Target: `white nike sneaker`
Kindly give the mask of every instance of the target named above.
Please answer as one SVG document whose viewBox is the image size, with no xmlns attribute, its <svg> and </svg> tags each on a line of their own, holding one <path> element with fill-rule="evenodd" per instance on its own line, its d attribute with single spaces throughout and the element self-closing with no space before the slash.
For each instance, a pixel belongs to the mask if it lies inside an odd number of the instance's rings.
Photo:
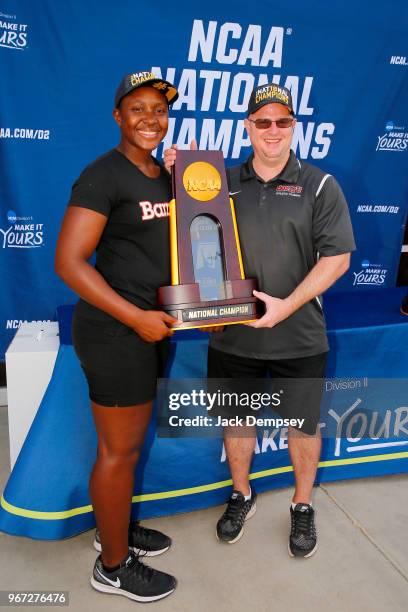
<svg viewBox="0 0 408 612">
<path fill-rule="evenodd" d="M 94 589 L 105 593 L 122 595 L 136 601 L 145 603 L 159 600 L 169 595 L 175 590 L 177 582 L 174 577 L 166 573 L 156 570 L 145 565 L 138 560 L 137 555 L 130 551 L 128 556 L 118 569 L 108 573 L 103 567 L 101 556 L 97 557 L 91 579 L 91 584 Z"/>
</svg>

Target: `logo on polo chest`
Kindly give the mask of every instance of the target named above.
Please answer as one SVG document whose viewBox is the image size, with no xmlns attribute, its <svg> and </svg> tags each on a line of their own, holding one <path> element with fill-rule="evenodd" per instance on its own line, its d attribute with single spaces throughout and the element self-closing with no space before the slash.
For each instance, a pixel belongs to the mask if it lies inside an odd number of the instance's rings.
<svg viewBox="0 0 408 612">
<path fill-rule="evenodd" d="M 169 205 L 167 202 L 163 203 L 152 203 L 149 201 L 142 201 L 138 203 L 142 210 L 142 221 L 152 220 L 152 219 L 156 218 L 169 217 Z"/>
<path fill-rule="evenodd" d="M 283 196 L 285 196 L 300 197 L 303 191 L 303 187 L 298 185 L 278 185 L 275 191 L 276 195 Z"/>
</svg>

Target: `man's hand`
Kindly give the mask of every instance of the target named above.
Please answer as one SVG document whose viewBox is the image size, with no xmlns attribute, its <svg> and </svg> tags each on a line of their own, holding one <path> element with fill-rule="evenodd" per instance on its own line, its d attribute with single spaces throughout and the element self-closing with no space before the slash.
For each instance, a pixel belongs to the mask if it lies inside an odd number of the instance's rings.
<svg viewBox="0 0 408 612">
<path fill-rule="evenodd" d="M 271 328 L 273 327 L 291 315 L 293 311 L 289 303 L 286 299 L 275 298 L 264 293 L 254 290 L 253 295 L 264 302 L 266 311 L 264 315 L 261 318 L 254 322 L 248 323 L 245 325 L 256 328 Z"/>
<path fill-rule="evenodd" d="M 166 149 L 163 154 L 164 158 L 164 164 L 166 169 L 170 174 L 171 169 L 174 164 L 176 160 L 177 152 L 177 145 L 173 144 L 170 149 Z M 196 140 L 192 140 L 190 144 L 190 150 L 197 150 L 198 148 Z"/>
<path fill-rule="evenodd" d="M 332 256 L 322 256 L 302 282 L 298 285 L 292 293 L 284 299 L 274 298 L 262 292 L 254 291 L 254 296 L 263 301 L 266 307 L 266 312 L 262 318 L 253 323 L 249 323 L 248 325 L 256 328 L 267 327 L 271 328 L 290 316 L 305 304 L 324 292 L 342 275 L 348 270 L 350 261 L 350 252 Z"/>
<path fill-rule="evenodd" d="M 149 310 L 140 312 L 135 323 L 132 327 L 137 334 L 144 340 L 148 342 L 154 342 L 159 341 L 173 334 L 172 325 L 175 325 L 179 322 L 175 318 L 162 311 Z"/>
</svg>

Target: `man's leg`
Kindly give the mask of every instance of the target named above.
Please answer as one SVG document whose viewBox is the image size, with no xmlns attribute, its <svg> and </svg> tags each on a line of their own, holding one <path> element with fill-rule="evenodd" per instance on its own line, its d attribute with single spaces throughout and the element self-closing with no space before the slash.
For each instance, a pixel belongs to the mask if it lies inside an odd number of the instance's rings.
<svg viewBox="0 0 408 612">
<path fill-rule="evenodd" d="M 220 379 L 220 386 L 224 387 L 225 381 L 228 381 L 226 391 L 231 392 L 248 391 L 245 380 L 251 381 L 255 379 L 263 379 L 266 373 L 266 364 L 261 360 L 246 358 L 216 350 L 210 347 L 208 353 L 208 379 Z M 224 444 L 233 483 L 233 488 L 246 496 L 250 494 L 249 473 L 256 440 L 256 427 L 236 426 L 224 428 Z M 238 409 L 227 414 L 225 407 L 221 405 L 222 417 L 231 417 L 238 416 Z"/>
<path fill-rule="evenodd" d="M 230 427 L 225 429 L 224 434 L 224 443 L 232 479 L 233 483 L 233 489 L 240 492 L 245 496 L 250 495 L 249 475 L 250 467 L 255 446 L 256 438 L 256 431 L 255 427 L 235 428 Z"/>
<path fill-rule="evenodd" d="M 323 388 L 323 380 L 327 353 L 304 358 L 292 359 L 271 362 L 270 369 L 274 378 L 281 378 L 282 387 L 285 391 L 281 408 L 283 416 L 304 420 L 302 430 L 289 428 L 288 435 L 288 445 L 295 476 L 295 489 L 290 509 L 291 523 L 291 530 L 288 546 L 290 556 L 309 557 L 317 550 L 317 535 L 315 523 L 315 512 L 311 502 L 312 491 L 315 480 L 321 449 L 321 441 L 320 430 L 318 426 L 321 399 Z"/>
<path fill-rule="evenodd" d="M 226 509 L 217 524 L 216 533 L 217 539 L 230 544 L 239 540 L 243 534 L 245 521 L 253 516 L 256 511 L 256 494 L 251 488 L 249 482 L 249 472 L 256 440 L 256 429 L 252 427 L 229 427 L 224 430 L 224 444 L 233 482 L 233 491 L 228 501 Z"/>
<path fill-rule="evenodd" d="M 289 451 L 295 475 L 295 489 L 290 509 L 291 523 L 291 530 L 288 545 L 289 556 L 306 558 L 313 555 L 317 549 L 317 534 L 315 522 L 315 512 L 311 502 L 312 491 L 315 480 L 321 448 L 320 431 L 318 427 L 315 435 L 307 435 L 297 430 L 289 429 L 288 438 Z"/>
<path fill-rule="evenodd" d="M 233 482 L 233 490 L 227 504 L 227 508 L 218 522 L 216 533 L 218 539 L 228 543 L 233 543 L 239 540 L 243 534 L 243 527 L 245 520 L 251 517 L 256 511 L 256 495 L 249 485 L 249 472 L 256 440 L 256 427 L 231 427 L 224 428 L 224 444 Z M 228 392 L 237 392 L 241 389 L 245 389 L 245 379 L 263 378 L 266 370 L 263 361 L 245 358 L 215 350 L 210 347 L 208 355 L 208 377 L 212 386 L 217 385 L 216 379 L 220 379 L 220 386 L 224 387 L 225 379 L 230 379 L 225 387 Z M 238 416 L 237 411 L 226 414 L 225 406 L 219 407 L 223 417 L 231 417 Z"/>
<path fill-rule="evenodd" d="M 310 504 L 312 491 L 315 480 L 317 469 L 321 451 L 321 441 L 320 430 L 318 429 L 316 435 L 312 436 L 304 434 L 300 431 L 289 428 L 288 437 L 288 445 L 295 476 L 295 489 L 292 501 L 295 504 L 299 503 Z"/>
</svg>

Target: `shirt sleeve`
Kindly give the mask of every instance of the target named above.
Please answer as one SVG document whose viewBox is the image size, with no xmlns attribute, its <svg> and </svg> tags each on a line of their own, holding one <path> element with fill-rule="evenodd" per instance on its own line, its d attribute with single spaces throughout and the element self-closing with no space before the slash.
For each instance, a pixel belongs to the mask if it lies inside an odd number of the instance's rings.
<svg viewBox="0 0 408 612">
<path fill-rule="evenodd" d="M 98 167 L 94 165 L 89 165 L 81 174 L 73 185 L 68 205 L 81 207 L 96 211 L 108 217 L 116 200 L 116 186 L 112 174 L 108 168 Z"/>
<path fill-rule="evenodd" d="M 313 217 L 313 239 L 316 250 L 323 256 L 332 256 L 354 251 L 356 248 L 348 206 L 342 190 L 334 177 L 329 176 L 326 180 L 320 192 L 316 198 L 315 207 Z"/>
</svg>

